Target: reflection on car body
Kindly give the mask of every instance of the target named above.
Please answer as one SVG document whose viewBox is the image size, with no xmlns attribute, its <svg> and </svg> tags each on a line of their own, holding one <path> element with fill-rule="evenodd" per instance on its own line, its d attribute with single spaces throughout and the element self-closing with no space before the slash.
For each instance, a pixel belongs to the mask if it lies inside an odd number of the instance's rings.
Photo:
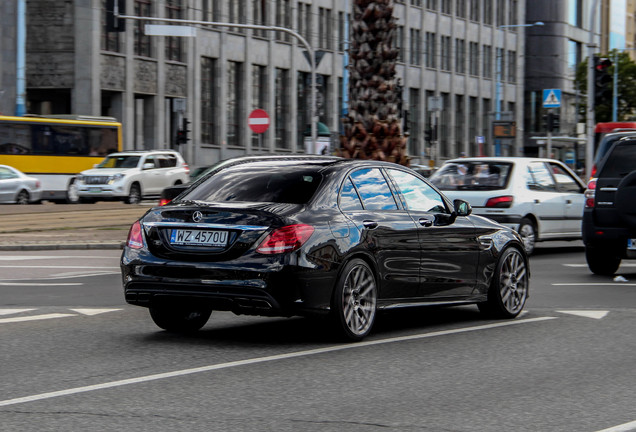
<svg viewBox="0 0 636 432">
<path fill-rule="evenodd" d="M 371 331 L 377 310 L 408 305 L 447 304 L 476 304 L 489 316 L 512 318 L 520 314 L 529 293 L 529 268 L 521 237 L 512 230 L 490 220 L 471 215 L 470 205 L 462 200 L 451 202 L 413 170 L 387 162 L 351 160 L 325 156 L 275 156 L 244 159 L 228 164 L 200 179 L 169 204 L 154 208 L 132 226 L 121 262 L 126 302 L 148 308 L 156 325 L 170 331 L 192 331 L 204 326 L 213 310 L 228 310 L 238 314 L 275 316 L 320 315 L 328 316 L 347 340 L 361 340 Z M 227 244 L 194 244 L 172 241 L 175 230 L 221 231 L 227 234 Z"/>
</svg>

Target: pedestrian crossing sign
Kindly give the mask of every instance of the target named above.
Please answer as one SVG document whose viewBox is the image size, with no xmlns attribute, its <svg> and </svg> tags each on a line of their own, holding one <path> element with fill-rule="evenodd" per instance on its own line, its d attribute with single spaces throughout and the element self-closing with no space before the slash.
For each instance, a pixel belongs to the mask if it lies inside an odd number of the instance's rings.
<svg viewBox="0 0 636 432">
<path fill-rule="evenodd" d="M 559 108 L 561 104 L 561 89 L 543 89 L 543 108 Z"/>
</svg>

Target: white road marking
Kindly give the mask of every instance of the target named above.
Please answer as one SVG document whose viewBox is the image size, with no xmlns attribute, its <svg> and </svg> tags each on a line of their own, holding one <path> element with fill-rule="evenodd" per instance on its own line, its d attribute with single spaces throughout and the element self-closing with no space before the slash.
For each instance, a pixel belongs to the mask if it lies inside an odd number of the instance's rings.
<svg viewBox="0 0 636 432">
<path fill-rule="evenodd" d="M 0 315 L 8 315 L 31 311 L 36 310 L 32 308 L 28 309 L 0 309 Z"/>
<path fill-rule="evenodd" d="M 74 314 L 51 313 L 53 314 L 38 315 L 32 316 L 19 317 L 7 318 L 0 319 L 0 324 L 9 323 L 30 321 L 50 319 L 61 318 L 65 317 L 78 316 Z"/>
<path fill-rule="evenodd" d="M 119 311 L 124 310 L 122 309 L 93 309 L 84 308 L 80 309 L 69 309 L 72 311 L 85 315 L 91 316 L 104 313 Z"/>
<path fill-rule="evenodd" d="M 576 267 L 580 268 L 584 267 L 588 267 L 588 265 L 586 264 L 562 264 L 563 266 L 570 267 Z M 621 263 L 621 266 L 619 267 L 636 267 L 636 263 Z"/>
<path fill-rule="evenodd" d="M 19 281 L 50 280 L 54 280 L 74 278 L 82 277 L 99 276 L 113 274 L 121 274 L 121 271 L 102 271 L 100 272 L 93 272 L 89 273 L 81 272 L 69 272 L 54 274 L 47 276 L 36 278 L 30 278 L 8 279 L 0 279 L 0 281 Z"/>
<path fill-rule="evenodd" d="M 478 326 L 440 331 L 371 341 L 365 341 L 353 344 L 347 344 L 288 353 L 242 360 L 168 372 L 120 380 L 44 393 L 4 400 L 0 400 L 0 407 L 25 403 L 88 392 L 164 379 L 242 366 L 282 360 L 348 350 L 390 343 L 405 342 L 447 335 L 525 324 L 557 319 L 557 317 L 539 317 L 519 320 L 500 322 Z"/>
<path fill-rule="evenodd" d="M 597 319 L 601 319 L 605 317 L 610 311 L 594 310 L 557 310 L 556 312 L 578 316 L 589 318 Z"/>
<path fill-rule="evenodd" d="M 621 425 L 619 425 L 601 430 L 597 431 L 598 432 L 631 432 L 636 431 L 636 421 L 632 421 Z"/>
<path fill-rule="evenodd" d="M 13 261 L 30 260 L 53 259 L 118 259 L 118 257 L 112 256 L 73 256 L 67 255 L 63 256 L 55 255 L 29 255 L 17 256 L 13 255 L 11 256 L 0 256 L 0 261 Z"/>
<path fill-rule="evenodd" d="M 610 282 L 606 283 L 553 283 L 552 286 L 636 286 L 636 283 L 613 282 Z"/>
<path fill-rule="evenodd" d="M 46 283 L 26 282 L 0 282 L 0 286 L 78 286 L 85 285 L 82 283 Z"/>
<path fill-rule="evenodd" d="M 64 269 L 68 268 L 77 269 L 106 269 L 110 270 L 117 269 L 121 268 L 117 266 L 82 266 L 70 265 L 48 266 L 44 266 L 38 265 L 37 268 L 58 269 Z M 35 267 L 32 265 L 19 266 L 13 265 L 0 265 L 0 268 L 25 268 L 32 269 Z"/>
</svg>

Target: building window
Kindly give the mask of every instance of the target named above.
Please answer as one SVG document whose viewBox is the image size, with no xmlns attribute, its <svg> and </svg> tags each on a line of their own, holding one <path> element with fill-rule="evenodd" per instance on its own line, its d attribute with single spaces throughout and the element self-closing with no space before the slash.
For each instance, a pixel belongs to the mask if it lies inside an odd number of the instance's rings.
<svg viewBox="0 0 636 432">
<path fill-rule="evenodd" d="M 233 23 L 246 24 L 245 7 L 245 0 L 233 0 L 228 2 L 229 4 L 229 18 L 228 22 Z M 235 32 L 244 33 L 244 29 L 238 28 L 230 28 L 230 30 Z"/>
<path fill-rule="evenodd" d="M 496 19 L 497 26 L 505 25 L 505 0 L 497 0 Z"/>
<path fill-rule="evenodd" d="M 409 88 L 409 99 L 408 124 L 408 131 L 410 135 L 408 140 L 409 142 L 408 148 L 409 150 L 409 154 L 416 157 L 420 156 L 420 141 L 422 133 L 419 120 L 420 116 L 420 93 L 418 88 Z"/>
<path fill-rule="evenodd" d="M 266 67 L 259 65 L 252 65 L 251 83 L 252 87 L 251 98 L 251 109 L 266 109 L 266 97 L 267 84 L 266 77 Z M 260 140 L 263 134 L 252 133 L 252 148 L 261 150 L 259 146 Z"/>
<path fill-rule="evenodd" d="M 441 93 L 442 103 L 442 109 L 440 117 L 440 124 L 438 133 L 437 137 L 439 141 L 440 147 L 440 151 L 439 155 L 445 157 L 451 156 L 449 153 L 450 121 L 451 104 L 450 106 L 450 93 Z"/>
<path fill-rule="evenodd" d="M 504 80 L 506 76 L 505 60 L 504 58 L 505 50 L 501 48 L 497 48 L 496 51 L 496 75 L 497 73 L 496 79 L 500 81 Z"/>
<path fill-rule="evenodd" d="M 470 42 L 469 47 L 469 74 L 473 76 L 479 76 L 479 44 L 476 42 Z"/>
<path fill-rule="evenodd" d="M 493 21 L 493 19 L 492 12 L 493 14 L 492 4 L 493 0 L 483 0 L 483 20 L 484 24 L 488 25 L 492 25 Z"/>
<path fill-rule="evenodd" d="M 426 0 L 426 8 L 430 10 L 436 11 L 437 9 L 437 0 Z M 441 0 L 443 1 L 445 0 Z"/>
<path fill-rule="evenodd" d="M 512 83 L 516 83 L 516 69 L 517 71 L 516 62 L 517 58 L 516 56 L 516 52 L 514 51 L 508 51 L 507 54 L 507 58 L 508 62 L 507 66 L 508 74 L 508 81 Z"/>
<path fill-rule="evenodd" d="M 568 14 L 568 23 L 573 26 L 582 27 L 582 23 L 583 19 L 582 15 L 583 13 L 583 0 L 567 0 Z"/>
<path fill-rule="evenodd" d="M 492 78 L 493 73 L 492 66 L 492 47 L 484 44 L 483 49 L 483 78 Z"/>
<path fill-rule="evenodd" d="M 331 9 L 321 8 L 319 10 L 319 35 L 318 33 L 319 40 L 318 47 L 327 50 L 333 50 L 333 41 L 332 20 Z"/>
<path fill-rule="evenodd" d="M 421 54 L 420 29 L 410 29 L 410 54 L 411 64 L 416 65 L 421 65 Z"/>
<path fill-rule="evenodd" d="M 202 57 L 201 62 L 201 93 L 200 97 L 201 103 L 201 144 L 213 144 L 216 140 L 215 133 L 216 125 L 215 120 L 217 119 L 216 104 L 217 99 L 216 94 L 217 77 L 216 70 L 216 59 L 206 57 Z"/>
<path fill-rule="evenodd" d="M 451 14 L 452 4 L 452 0 L 441 0 L 441 13 L 449 15 Z"/>
<path fill-rule="evenodd" d="M 466 55 L 465 40 L 461 39 L 455 39 L 455 71 L 460 74 L 465 74 L 465 57 Z"/>
<path fill-rule="evenodd" d="M 311 32 L 312 28 L 311 23 L 311 17 L 312 19 L 311 10 L 311 5 L 300 2 L 298 4 L 298 13 L 297 17 L 298 21 L 298 33 L 305 38 L 312 45 Z"/>
<path fill-rule="evenodd" d="M 577 66 L 581 63 L 582 59 L 582 54 L 581 50 L 582 46 L 581 43 L 573 40 L 568 40 L 568 65 L 570 69 L 570 74 L 575 74 Z"/>
<path fill-rule="evenodd" d="M 266 0 L 252 0 L 252 19 L 253 24 L 257 25 L 261 25 L 265 26 L 268 25 L 267 20 L 267 15 Z M 261 30 L 255 29 L 253 32 L 254 36 L 265 38 L 268 38 L 269 32 L 265 30 Z"/>
<path fill-rule="evenodd" d="M 422 5 L 422 0 L 411 0 L 411 2 L 410 2 L 412 6 L 421 7 Z"/>
<path fill-rule="evenodd" d="M 290 0 L 276 0 L 276 26 L 288 28 L 292 28 L 292 18 L 291 11 Z M 276 32 L 276 39 L 280 41 L 291 42 L 291 35 L 287 33 L 283 32 Z"/>
<path fill-rule="evenodd" d="M 218 0 L 202 0 L 202 21 L 217 21 L 219 13 L 218 10 Z"/>
<path fill-rule="evenodd" d="M 290 147 L 288 133 L 290 97 L 289 86 L 289 70 L 285 69 L 277 68 L 275 70 L 275 117 L 274 121 L 275 125 L 275 145 L 277 149 L 289 149 Z"/>
<path fill-rule="evenodd" d="M 451 71 L 451 45 L 452 45 L 450 36 L 441 36 L 441 62 L 440 69 L 444 71 Z"/>
<path fill-rule="evenodd" d="M 238 62 L 229 61 L 227 73 L 227 94 L 225 103 L 227 110 L 227 134 L 226 141 L 228 146 L 241 146 L 241 134 L 244 124 L 244 120 L 241 116 L 242 110 L 242 102 L 243 100 L 241 92 L 242 74 L 242 63 Z"/>
<path fill-rule="evenodd" d="M 400 62 L 405 62 L 405 58 L 404 35 L 404 26 L 398 25 L 396 29 L 396 36 L 394 40 L 394 47 L 398 50 L 398 54 L 397 61 Z"/>
<path fill-rule="evenodd" d="M 150 57 L 152 56 L 151 43 L 151 37 L 146 35 L 144 29 L 144 22 L 136 19 L 134 27 L 134 54 L 139 56 Z M 135 0 L 134 11 L 136 16 L 152 16 L 152 5 L 150 0 Z"/>
<path fill-rule="evenodd" d="M 509 4 L 509 16 L 508 23 L 511 25 L 516 25 L 518 21 L 517 22 L 518 6 L 518 1 L 516 0 L 511 0 Z M 510 29 L 516 31 L 516 28 L 512 28 Z"/>
<path fill-rule="evenodd" d="M 470 20 L 474 22 L 479 22 L 480 20 L 480 8 L 481 0 L 470 0 Z"/>
<path fill-rule="evenodd" d="M 184 38 L 180 37 L 165 37 L 165 45 L 166 59 L 169 60 L 183 62 L 185 57 Z M 183 0 L 166 0 L 166 12 L 167 18 L 174 19 L 183 19 L 183 14 L 184 10 L 183 5 Z"/>
<path fill-rule="evenodd" d="M 482 101 L 483 104 L 482 109 L 482 119 L 488 119 L 492 118 L 492 103 L 491 99 L 484 98 Z M 491 120 L 482 121 L 482 136 L 486 137 L 490 137 L 490 130 Z M 483 148 L 483 154 L 479 154 L 487 157 L 488 153 L 488 147 Z"/>
<path fill-rule="evenodd" d="M 466 18 L 466 0 L 456 0 L 456 9 L 455 13 L 457 17 L 462 18 Z"/>
<path fill-rule="evenodd" d="M 436 46 L 436 34 L 431 32 L 426 32 L 425 51 L 425 66 L 429 68 L 436 68 L 436 53 L 437 55 Z"/>
<path fill-rule="evenodd" d="M 465 152 L 464 145 L 464 132 L 466 128 L 466 122 L 464 108 L 464 96 L 460 95 L 456 95 L 455 100 L 455 139 L 456 147 L 455 152 L 452 156 L 459 156 L 461 152 Z"/>
<path fill-rule="evenodd" d="M 105 51 L 120 52 L 120 36 L 121 32 L 108 32 L 106 29 L 106 0 L 102 0 L 102 7 L 101 22 L 103 30 L 101 34 L 101 49 Z"/>
<path fill-rule="evenodd" d="M 470 97 L 469 102 L 468 134 L 469 146 L 469 152 L 468 156 L 480 156 L 481 154 L 477 145 L 477 134 L 478 108 L 477 103 L 478 99 L 475 97 Z"/>
</svg>

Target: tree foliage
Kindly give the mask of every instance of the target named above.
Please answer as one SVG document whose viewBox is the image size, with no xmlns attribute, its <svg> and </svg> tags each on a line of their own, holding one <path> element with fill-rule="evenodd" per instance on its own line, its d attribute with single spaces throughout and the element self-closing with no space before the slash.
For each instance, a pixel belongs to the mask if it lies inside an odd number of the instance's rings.
<svg viewBox="0 0 636 432">
<path fill-rule="evenodd" d="M 613 64 L 609 68 L 609 72 L 613 78 L 615 69 L 618 65 L 617 102 L 617 121 L 631 121 L 636 119 L 636 63 L 633 62 L 626 51 L 622 51 L 613 50 L 606 55 L 597 54 L 598 57 L 609 58 Z M 607 122 L 612 120 L 612 115 L 613 105 L 611 98 L 606 103 L 595 101 L 595 112 L 596 122 Z M 588 58 L 577 66 L 576 75 L 575 80 L 579 90 L 587 98 L 587 88 Z M 580 114 L 585 116 L 587 108 L 586 99 L 581 102 L 580 109 Z"/>
<path fill-rule="evenodd" d="M 408 161 L 406 154 L 406 140 L 401 131 L 401 114 L 399 109 L 401 97 L 395 76 L 396 60 L 398 56 L 398 48 L 392 43 L 396 30 L 396 20 L 393 16 L 393 0 L 354 0 L 351 37 L 349 73 L 349 109 L 345 124 L 345 132 L 341 139 L 340 155 L 351 158 L 387 160 L 406 165 Z"/>
</svg>

